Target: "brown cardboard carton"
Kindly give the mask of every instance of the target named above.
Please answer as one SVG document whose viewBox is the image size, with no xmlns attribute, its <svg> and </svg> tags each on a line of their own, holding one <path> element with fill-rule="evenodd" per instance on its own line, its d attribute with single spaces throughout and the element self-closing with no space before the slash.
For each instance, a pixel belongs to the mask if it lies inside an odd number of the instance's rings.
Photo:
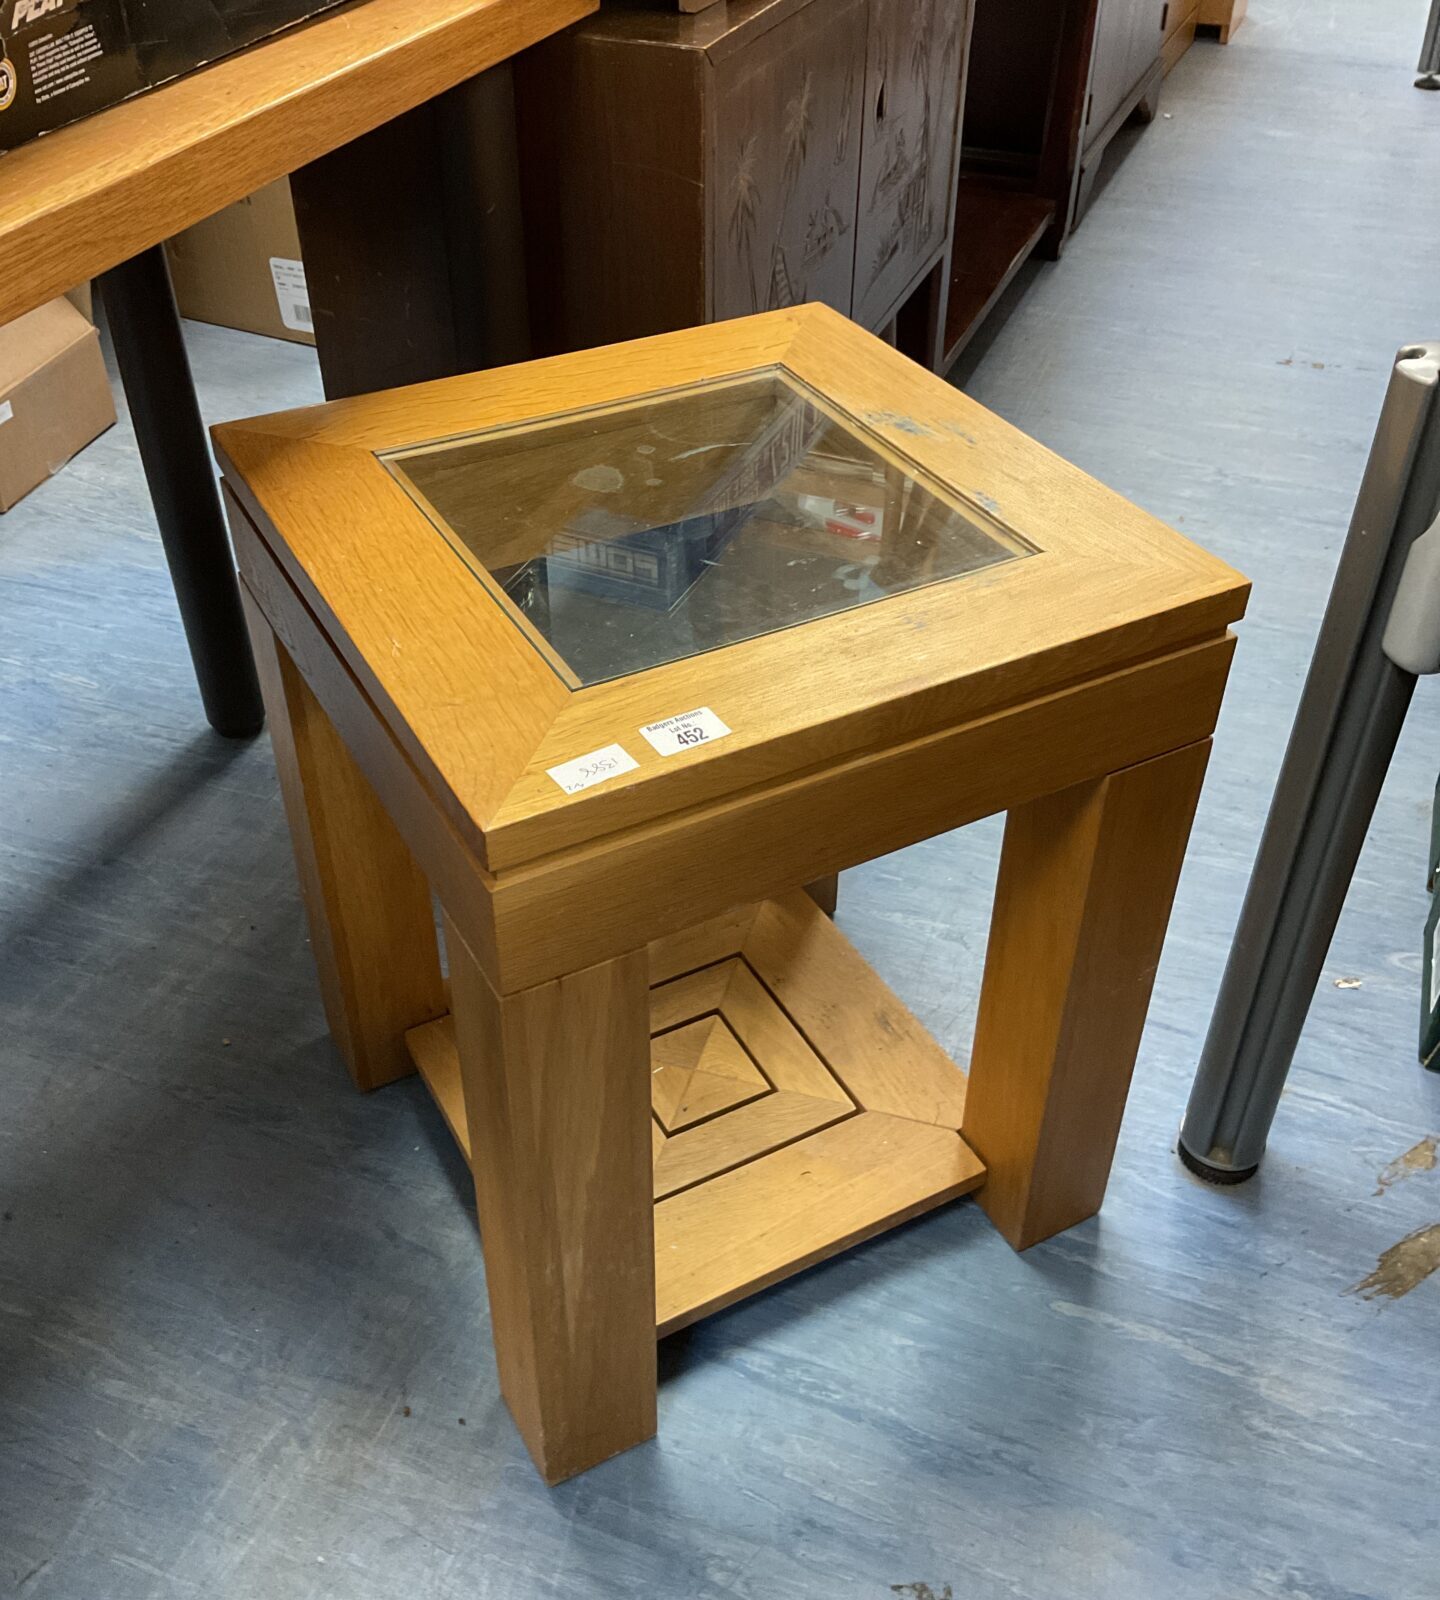
<svg viewBox="0 0 1440 1600">
<path fill-rule="evenodd" d="M 308 295 L 305 286 L 298 233 L 288 180 L 281 179 L 188 229 L 166 244 L 180 314 L 186 317 L 306 344 L 314 344 Z"/>
<path fill-rule="evenodd" d="M 44 481 L 115 421 L 116 413 L 96 330 L 63 295 L 0 328 L 0 512 L 7 511 L 24 495 Z"/>
</svg>

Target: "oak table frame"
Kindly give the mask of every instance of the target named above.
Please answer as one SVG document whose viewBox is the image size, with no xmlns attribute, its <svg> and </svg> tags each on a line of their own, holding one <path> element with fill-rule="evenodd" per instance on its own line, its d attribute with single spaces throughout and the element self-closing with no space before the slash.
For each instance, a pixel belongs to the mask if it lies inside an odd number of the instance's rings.
<svg viewBox="0 0 1440 1600">
<path fill-rule="evenodd" d="M 371 1089 L 419 1068 L 469 1160 L 475 1180 L 501 1388 L 538 1467 L 553 1483 L 655 1432 L 655 1337 L 971 1188 L 1004 1237 L 1021 1249 L 1093 1214 L 1101 1203 L 1161 944 L 1248 586 L 1241 576 L 831 311 L 810 306 L 214 429 L 330 1026 L 358 1086 Z M 567 682 L 428 520 L 376 453 L 777 369 L 821 396 L 889 462 L 1004 520 L 1036 553 L 739 643 L 582 688 Z M 1009 813 L 968 1080 L 799 889 L 807 882 L 1002 809 Z M 705 703 L 734 732 L 668 758 L 649 750 L 635 729 Z M 636 769 L 572 796 L 546 770 L 618 739 L 639 759 Z M 715 1142 L 766 1119 L 770 1131 L 730 1162 Z M 443 908 L 448 992 L 435 933 L 431 890 Z"/>
<path fill-rule="evenodd" d="M 484 317 L 483 307 L 500 301 L 523 314 L 516 174 L 507 58 L 596 9 L 599 0 L 356 0 L 220 61 L 0 156 L 0 323 L 8 322 L 86 279 L 97 276 L 207 717 L 220 733 L 243 738 L 259 731 L 262 710 L 209 456 L 163 250 L 164 239 L 291 172 L 325 390 L 330 397 L 516 359 L 515 329 Z M 392 191 L 384 207 L 373 196 L 388 184 Z"/>
</svg>

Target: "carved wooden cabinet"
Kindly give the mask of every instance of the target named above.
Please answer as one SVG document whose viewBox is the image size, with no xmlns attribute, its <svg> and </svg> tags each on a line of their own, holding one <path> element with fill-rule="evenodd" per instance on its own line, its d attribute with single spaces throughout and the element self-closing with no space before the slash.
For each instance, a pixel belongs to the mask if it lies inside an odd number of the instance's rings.
<svg viewBox="0 0 1440 1600">
<path fill-rule="evenodd" d="M 907 297 L 921 263 L 933 263 L 947 245 L 950 228 L 962 62 L 970 18 L 967 0 L 870 0 L 854 285 L 853 318 L 866 326 L 881 327 Z"/>
<path fill-rule="evenodd" d="M 953 215 L 958 115 L 971 0 L 733 0 L 692 16 L 629 5 L 611 6 L 517 61 L 516 82 L 534 340 L 539 354 L 591 346 L 813 300 L 823 301 L 872 329 L 885 329 L 928 276 L 938 291 Z"/>
<path fill-rule="evenodd" d="M 865 0 L 812 0 L 811 4 L 721 54 L 685 49 L 685 64 L 700 99 L 696 108 L 707 121 L 700 180 L 706 190 L 710 227 L 701 255 L 708 256 L 708 320 L 718 320 L 816 299 L 848 312 L 851 304 L 861 140 L 860 115 L 865 77 Z M 738 31 L 731 26 L 723 37 L 728 44 Z"/>
</svg>

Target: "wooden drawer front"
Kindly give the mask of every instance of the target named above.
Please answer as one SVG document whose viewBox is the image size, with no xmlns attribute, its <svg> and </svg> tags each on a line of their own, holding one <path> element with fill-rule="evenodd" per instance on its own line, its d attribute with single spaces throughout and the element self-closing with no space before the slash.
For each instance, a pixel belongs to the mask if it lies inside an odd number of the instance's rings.
<svg viewBox="0 0 1440 1600">
<path fill-rule="evenodd" d="M 711 237 L 711 318 L 718 320 L 815 300 L 850 314 L 860 147 L 859 109 L 864 85 L 865 0 L 815 0 L 716 65 L 709 114 Z"/>
<path fill-rule="evenodd" d="M 943 247 L 950 222 L 961 63 L 969 0 L 870 0 L 863 116 L 865 138 L 860 169 L 860 228 L 855 244 L 855 320 L 872 327 L 889 312 L 925 262 Z"/>
</svg>

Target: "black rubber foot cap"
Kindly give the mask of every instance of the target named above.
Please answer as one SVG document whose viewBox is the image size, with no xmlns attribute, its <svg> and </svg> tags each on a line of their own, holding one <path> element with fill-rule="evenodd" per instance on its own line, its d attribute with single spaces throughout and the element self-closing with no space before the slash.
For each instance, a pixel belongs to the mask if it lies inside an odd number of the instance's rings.
<svg viewBox="0 0 1440 1600">
<path fill-rule="evenodd" d="M 1204 1181 L 1217 1186 L 1234 1186 L 1249 1180 L 1259 1169 L 1258 1163 L 1243 1169 L 1216 1166 L 1196 1156 L 1187 1149 L 1182 1140 L 1177 1140 L 1176 1151 L 1183 1165 L 1192 1173 Z"/>
</svg>

